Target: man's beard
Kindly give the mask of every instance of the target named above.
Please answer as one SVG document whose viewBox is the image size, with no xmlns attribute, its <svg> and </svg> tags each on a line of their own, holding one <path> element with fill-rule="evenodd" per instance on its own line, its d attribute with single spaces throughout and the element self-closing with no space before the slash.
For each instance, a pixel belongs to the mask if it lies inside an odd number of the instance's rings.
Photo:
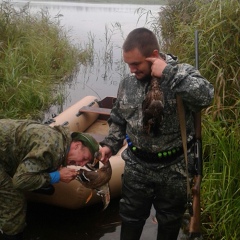
<svg viewBox="0 0 240 240">
<path fill-rule="evenodd" d="M 149 68 L 148 69 L 148 73 L 146 73 L 143 77 L 139 78 L 138 79 L 136 75 L 135 75 L 137 79 L 138 80 L 143 82 L 147 82 L 151 81 L 152 77 L 151 75 L 151 71 L 152 63 L 149 62 L 148 64 Z"/>
<path fill-rule="evenodd" d="M 136 77 L 138 81 L 145 82 L 147 82 L 151 80 L 152 78 L 153 77 L 149 74 L 147 75 L 146 75 L 140 78 L 137 78 L 137 76 L 134 77 Z"/>
</svg>

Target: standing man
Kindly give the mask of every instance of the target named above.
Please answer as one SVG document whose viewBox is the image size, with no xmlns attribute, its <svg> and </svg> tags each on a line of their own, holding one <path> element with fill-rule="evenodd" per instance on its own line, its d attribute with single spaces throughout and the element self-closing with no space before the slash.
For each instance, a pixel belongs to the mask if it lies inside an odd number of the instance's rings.
<svg viewBox="0 0 240 240">
<path fill-rule="evenodd" d="M 76 165 L 83 166 L 92 161 L 93 161 L 95 153 L 99 151 L 99 146 L 96 140 L 89 135 L 84 133 L 74 132 L 71 135 L 67 127 L 57 126 L 52 127 L 40 124 L 37 122 L 26 120 L 18 120 L 2 119 L 0 122 L 0 210 L 0 230 L 3 234 L 3 240 L 23 240 L 23 231 L 25 226 L 26 210 L 26 203 L 24 195 L 24 191 L 31 191 L 43 188 L 60 181 L 68 183 L 76 178 L 77 174 L 76 170 L 65 167 L 68 165 Z"/>
<path fill-rule="evenodd" d="M 122 219 L 121 240 L 136 240 L 140 239 L 143 227 L 153 205 L 156 211 L 156 216 L 158 223 L 158 240 L 176 240 L 178 235 L 187 200 L 186 164 L 184 158 L 176 101 L 177 93 L 181 96 L 185 107 L 186 117 L 189 161 L 193 161 L 193 154 L 190 150 L 194 141 L 194 125 L 192 113 L 197 112 L 211 104 L 214 90 L 212 85 L 200 75 L 199 71 L 189 64 L 179 64 L 176 57 L 160 52 L 156 36 L 149 30 L 145 28 L 138 28 L 129 33 L 123 45 L 123 58 L 128 65 L 132 74 L 121 81 L 118 91 L 117 100 L 111 112 L 109 123 L 110 127 L 108 136 L 100 143 L 103 163 L 107 162 L 112 154 L 116 154 L 122 145 L 127 135 L 128 148 L 122 153 L 122 157 L 125 161 L 125 167 L 122 182 L 122 197 L 120 201 L 120 215 Z"/>
</svg>

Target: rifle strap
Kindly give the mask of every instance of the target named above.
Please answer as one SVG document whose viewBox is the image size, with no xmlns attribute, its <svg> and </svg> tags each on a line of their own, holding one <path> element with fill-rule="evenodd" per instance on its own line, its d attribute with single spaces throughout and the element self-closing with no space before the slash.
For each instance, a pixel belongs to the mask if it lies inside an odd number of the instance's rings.
<svg viewBox="0 0 240 240">
<path fill-rule="evenodd" d="M 187 142 L 186 129 L 185 110 L 181 96 L 177 94 L 176 98 L 177 104 L 177 108 L 179 117 L 179 121 L 181 133 L 183 147 L 185 163 L 186 163 L 186 168 L 187 186 L 187 198 L 188 202 L 187 203 L 189 210 L 190 214 L 192 213 L 192 209 L 189 208 L 192 206 L 192 197 L 189 178 L 188 169 L 188 163 L 187 146 Z"/>
</svg>

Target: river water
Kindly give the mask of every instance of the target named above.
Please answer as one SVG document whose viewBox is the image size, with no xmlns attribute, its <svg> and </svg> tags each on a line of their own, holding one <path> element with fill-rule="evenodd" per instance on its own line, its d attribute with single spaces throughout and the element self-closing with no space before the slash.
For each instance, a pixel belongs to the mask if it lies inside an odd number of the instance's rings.
<svg viewBox="0 0 240 240">
<path fill-rule="evenodd" d="M 96 96 L 97 98 L 101 99 L 107 96 L 116 96 L 118 85 L 123 76 L 128 73 L 128 69 L 122 60 L 121 46 L 125 38 L 130 31 L 137 27 L 147 27 L 151 25 L 151 22 L 158 14 L 162 5 L 148 5 L 126 4 L 107 4 L 79 3 L 67 1 L 66 2 L 36 1 L 31 1 L 30 6 L 33 13 L 39 12 L 41 9 L 48 10 L 50 16 L 60 15 L 60 22 L 63 27 L 68 33 L 73 44 L 84 46 L 89 43 L 93 43 L 94 51 L 94 61 L 92 65 L 88 64 L 87 66 L 81 65 L 78 73 L 71 83 L 65 85 L 64 93 L 67 98 L 62 106 L 53 106 L 49 112 L 57 114 L 81 99 L 85 96 L 90 95 Z M 16 6 L 25 4 L 29 1 L 17 0 Z M 141 18 L 141 11 L 149 13 L 147 19 L 145 13 Z"/>
<path fill-rule="evenodd" d="M 75 79 L 70 83 L 66 84 L 64 91 L 67 97 L 65 103 L 61 106 L 53 106 L 48 114 L 57 113 L 67 108 L 85 96 L 89 95 L 93 95 L 101 99 L 107 96 L 116 96 L 118 85 L 120 80 L 128 71 L 121 57 L 121 46 L 127 34 L 136 27 L 149 26 L 146 22 L 145 16 L 140 18 L 136 11 L 141 8 L 145 11 L 152 11 L 149 20 L 153 17 L 157 15 L 160 10 L 160 5 L 113 4 L 97 4 L 69 2 L 31 1 L 29 6 L 34 14 L 42 9 L 47 9 L 51 17 L 60 14 L 61 25 L 70 33 L 72 44 L 79 44 L 83 46 L 89 42 L 89 39 L 94 42 L 94 63 L 90 66 L 80 66 L 80 70 Z M 25 240 L 50 240 L 54 239 L 61 240 L 115 240 L 119 239 L 120 233 L 120 219 L 118 213 L 118 207 L 119 199 L 112 199 L 110 204 L 105 211 L 101 211 L 103 205 L 99 204 L 90 207 L 77 210 L 73 210 L 65 209 L 48 205 L 33 203 L 28 203 L 27 220 L 27 226 L 25 230 Z M 151 215 L 147 221 L 142 235 L 141 240 L 156 239 L 156 223 L 152 220 L 154 216 L 154 211 L 152 210 Z M 28 2 L 19 0 L 14 3 L 17 7 L 22 6 Z"/>
</svg>

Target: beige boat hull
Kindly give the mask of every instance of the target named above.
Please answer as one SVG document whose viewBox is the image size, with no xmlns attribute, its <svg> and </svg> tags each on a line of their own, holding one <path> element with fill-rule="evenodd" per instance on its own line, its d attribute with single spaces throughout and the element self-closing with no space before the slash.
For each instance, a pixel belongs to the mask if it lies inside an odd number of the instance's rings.
<svg viewBox="0 0 240 240">
<path fill-rule="evenodd" d="M 83 186 L 78 180 L 74 180 L 68 184 L 61 182 L 54 184 L 55 191 L 53 195 L 49 195 L 33 193 L 27 193 L 26 196 L 29 201 L 40 202 L 57 206 L 72 209 L 76 209 L 85 207 L 102 201 L 100 197 L 97 195 L 95 190 L 88 189 Z M 79 114 L 79 110 L 84 106 L 91 104 L 91 107 L 99 107 L 97 102 L 95 101 L 96 97 L 92 96 L 87 96 L 67 109 L 56 117 L 55 116 L 54 121 L 50 124 L 51 126 L 58 125 L 64 125 L 68 126 L 71 131 L 75 131 L 86 132 L 94 136 L 100 142 L 108 132 L 108 125 L 106 120 L 102 120 L 97 113 L 90 113 L 90 112 Z M 112 169 L 112 175 L 111 179 L 109 183 L 110 187 L 110 192 L 111 198 L 115 198 L 120 196 L 121 190 L 121 176 L 123 172 L 124 162 L 121 157 L 121 152 L 125 149 L 125 145 L 118 153 L 110 158 Z"/>
</svg>

